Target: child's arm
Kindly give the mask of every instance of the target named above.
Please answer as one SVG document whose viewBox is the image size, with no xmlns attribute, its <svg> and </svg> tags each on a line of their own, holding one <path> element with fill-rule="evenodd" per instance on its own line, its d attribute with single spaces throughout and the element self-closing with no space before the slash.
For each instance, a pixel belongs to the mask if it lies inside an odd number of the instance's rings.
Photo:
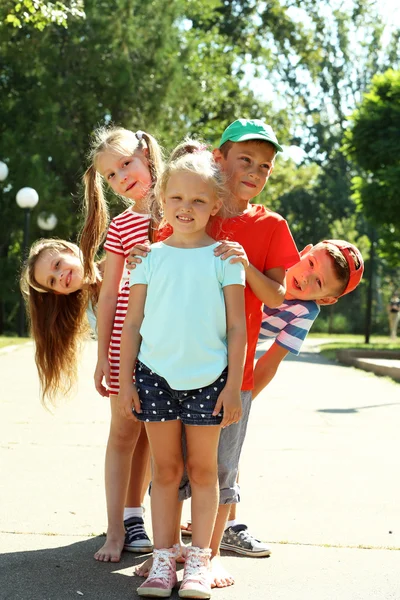
<svg viewBox="0 0 400 600">
<path fill-rule="evenodd" d="M 281 267 L 270 269 L 263 273 L 261 272 L 249 262 L 247 255 L 243 247 L 236 242 L 230 241 L 224 241 L 215 249 L 215 255 L 219 256 L 223 260 L 230 259 L 231 264 L 241 262 L 245 268 L 246 280 L 259 300 L 270 307 L 275 308 L 279 306 L 283 303 L 286 291 L 285 280 L 285 270 Z"/>
<path fill-rule="evenodd" d="M 223 406 L 224 413 L 223 420 L 220 426 L 225 427 L 240 420 L 242 412 L 241 398 L 240 393 L 243 375 L 246 349 L 246 329 L 244 295 L 244 288 L 240 285 L 228 285 L 223 288 L 226 308 L 227 328 L 228 358 L 228 376 L 226 384 L 219 397 L 214 410 L 213 415 L 217 415 Z"/>
<path fill-rule="evenodd" d="M 287 355 L 289 351 L 278 344 L 275 341 L 265 354 L 257 361 L 254 372 L 254 387 L 252 395 L 253 401 L 257 395 L 267 386 L 274 377 L 281 362 Z"/>
<path fill-rule="evenodd" d="M 147 285 L 142 284 L 138 284 L 131 287 L 130 291 L 127 314 L 123 326 L 121 340 L 120 369 L 119 382 L 120 382 L 119 405 L 120 410 L 123 416 L 134 419 L 132 412 L 132 404 L 137 412 L 141 412 L 140 403 L 136 387 L 133 382 L 133 372 L 141 341 L 140 330 L 144 315 L 144 309 L 147 291 Z"/>
<path fill-rule="evenodd" d="M 108 355 L 111 336 L 117 303 L 120 283 L 124 267 L 124 255 L 107 252 L 103 282 L 101 287 L 97 309 L 98 349 L 98 359 L 94 377 L 96 390 L 103 396 L 108 396 L 109 394 L 106 388 L 103 384 L 103 377 L 109 387 L 110 383 L 110 369 Z"/>
<path fill-rule="evenodd" d="M 286 291 L 285 278 L 285 269 L 281 267 L 270 269 L 262 273 L 251 264 L 250 263 L 246 271 L 246 280 L 247 282 L 258 299 L 271 308 L 275 308 L 281 305 L 284 301 Z"/>
</svg>

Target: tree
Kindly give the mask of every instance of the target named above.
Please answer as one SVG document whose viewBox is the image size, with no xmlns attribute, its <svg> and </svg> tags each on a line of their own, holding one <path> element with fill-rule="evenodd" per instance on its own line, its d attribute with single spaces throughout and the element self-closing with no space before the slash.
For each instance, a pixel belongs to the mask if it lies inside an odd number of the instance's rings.
<svg viewBox="0 0 400 600">
<path fill-rule="evenodd" d="M 54 23 L 66 27 L 69 20 L 75 18 L 84 18 L 85 16 L 83 5 L 83 0 L 70 0 L 69 2 L 36 0 L 5 0 L 3 7 L 3 20 L 5 24 L 10 24 L 14 27 L 20 28 L 25 24 L 31 24 L 37 29 L 41 30 Z"/>
<path fill-rule="evenodd" d="M 372 80 L 371 87 L 349 119 L 350 125 L 344 136 L 344 152 L 361 170 L 362 174 L 353 178 L 354 199 L 359 207 L 365 214 L 372 224 L 379 227 L 381 253 L 386 256 L 393 265 L 397 264 L 400 251 L 400 208 L 398 194 L 400 187 L 400 72 L 389 69 L 385 73 L 375 76 Z"/>
</svg>

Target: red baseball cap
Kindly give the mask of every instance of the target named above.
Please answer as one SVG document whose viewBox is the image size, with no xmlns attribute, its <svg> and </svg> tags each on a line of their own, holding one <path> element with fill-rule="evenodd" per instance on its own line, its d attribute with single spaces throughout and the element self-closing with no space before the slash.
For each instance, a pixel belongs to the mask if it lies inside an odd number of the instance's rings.
<svg viewBox="0 0 400 600">
<path fill-rule="evenodd" d="M 323 242 L 334 245 L 341 251 L 347 262 L 350 274 L 348 282 L 344 291 L 337 297 L 340 297 L 353 291 L 359 284 L 362 278 L 364 270 L 364 262 L 360 252 L 356 246 L 344 240 L 336 240 L 330 239 Z M 353 257 L 352 252 L 358 259 L 360 265 L 357 266 Z"/>
</svg>

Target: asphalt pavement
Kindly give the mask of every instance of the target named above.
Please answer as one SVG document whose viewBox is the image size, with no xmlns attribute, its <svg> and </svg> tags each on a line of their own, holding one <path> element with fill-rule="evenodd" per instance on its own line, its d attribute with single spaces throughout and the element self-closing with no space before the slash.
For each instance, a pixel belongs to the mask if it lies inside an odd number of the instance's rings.
<svg viewBox="0 0 400 600">
<path fill-rule="evenodd" d="M 258 559 L 223 553 L 224 564 L 237 578 L 233 587 L 212 592 L 215 600 L 259 599 L 264 600 L 400 600 L 400 441 L 400 383 L 327 361 L 318 355 L 310 344 L 299 358 L 289 358 L 283 363 L 275 380 L 254 403 L 241 463 L 242 500 L 238 515 L 256 536 L 271 543 L 272 557 Z M 92 555 L 103 542 L 106 520 L 103 475 L 104 455 L 109 423 L 109 402 L 96 394 L 92 382 L 96 351 L 94 341 L 86 345 L 81 362 L 79 386 L 70 399 L 62 399 L 52 415 L 41 406 L 32 343 L 1 352 L 0 440 L 0 599 L 5 600 L 68 600 L 72 599 L 125 600 L 136 598 L 135 589 L 143 581 L 133 575 L 133 568 L 143 557 L 124 553 L 120 563 L 97 563 Z M 148 509 L 145 522 L 151 531 Z M 176 590 L 171 598 L 179 598 Z"/>
</svg>

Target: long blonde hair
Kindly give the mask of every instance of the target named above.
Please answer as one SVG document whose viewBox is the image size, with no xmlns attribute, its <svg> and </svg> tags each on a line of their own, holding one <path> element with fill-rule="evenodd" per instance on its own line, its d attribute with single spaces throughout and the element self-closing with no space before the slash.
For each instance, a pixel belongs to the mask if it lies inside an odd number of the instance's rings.
<svg viewBox="0 0 400 600">
<path fill-rule="evenodd" d="M 77 245 L 64 240 L 54 239 L 39 239 L 32 246 L 27 260 L 21 273 L 20 286 L 25 302 L 30 325 L 31 334 L 35 342 L 35 361 L 37 366 L 41 388 L 41 401 L 45 406 L 48 400 L 53 405 L 57 394 L 68 394 L 76 381 L 77 371 L 77 365 L 81 341 L 87 337 L 89 330 L 85 313 L 90 299 L 95 306 L 97 300 L 101 281 L 100 274 L 93 264 L 93 268 L 96 275 L 95 281 L 86 289 L 80 289 L 68 295 L 57 294 L 40 285 L 35 278 L 34 272 L 37 261 L 43 252 L 51 250 L 62 252 L 69 252 L 80 258 L 82 256 Z"/>
<path fill-rule="evenodd" d="M 90 282 L 95 281 L 94 259 L 101 243 L 105 237 L 109 221 L 109 213 L 103 189 L 103 179 L 96 167 L 97 158 L 101 153 L 110 152 L 127 156 L 131 156 L 136 152 L 144 152 L 145 148 L 149 152 L 146 156 L 151 179 L 154 185 L 163 168 L 162 150 L 153 136 L 143 131 L 134 132 L 120 127 L 103 127 L 96 130 L 93 135 L 92 144 L 88 156 L 90 164 L 85 173 L 83 179 L 85 191 L 84 204 L 85 221 L 79 237 L 79 242 L 84 258 L 84 276 Z M 149 195 L 149 202 L 153 205 L 151 189 Z"/>
</svg>

